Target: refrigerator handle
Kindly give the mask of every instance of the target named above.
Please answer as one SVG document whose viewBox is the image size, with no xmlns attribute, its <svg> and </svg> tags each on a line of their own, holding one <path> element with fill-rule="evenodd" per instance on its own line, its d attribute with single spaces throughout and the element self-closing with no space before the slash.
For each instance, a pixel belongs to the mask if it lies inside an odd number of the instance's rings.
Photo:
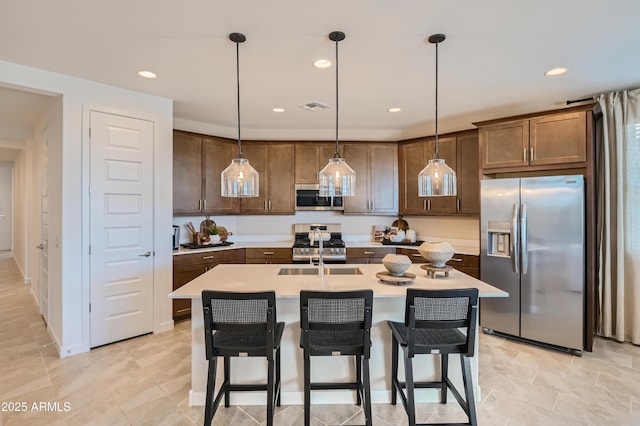
<svg viewBox="0 0 640 426">
<path fill-rule="evenodd" d="M 527 205 L 523 203 L 521 206 L 520 229 L 521 249 L 521 256 L 522 274 L 526 274 L 528 269 L 528 250 L 527 227 Z"/>
<path fill-rule="evenodd" d="M 519 273 L 519 263 L 520 259 L 518 230 L 519 231 L 518 223 L 519 213 L 519 205 L 514 203 L 511 224 L 511 233 L 510 237 L 511 253 L 511 259 L 513 272 L 517 274 Z"/>
</svg>

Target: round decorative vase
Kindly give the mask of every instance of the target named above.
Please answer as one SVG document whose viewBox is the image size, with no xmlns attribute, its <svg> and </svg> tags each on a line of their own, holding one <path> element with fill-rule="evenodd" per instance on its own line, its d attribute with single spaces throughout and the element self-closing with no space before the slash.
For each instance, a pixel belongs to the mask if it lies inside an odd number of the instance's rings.
<svg viewBox="0 0 640 426">
<path fill-rule="evenodd" d="M 392 254 L 388 254 L 383 257 L 382 262 L 385 267 L 391 275 L 396 276 L 403 276 L 406 270 L 410 267 L 412 263 L 409 257 L 405 255 Z"/>
<path fill-rule="evenodd" d="M 418 249 L 421 255 L 434 267 L 444 267 L 447 261 L 451 259 L 454 253 L 454 248 L 447 242 L 425 242 L 420 245 Z"/>
<path fill-rule="evenodd" d="M 219 235 L 211 235 L 209 236 L 210 240 L 210 244 L 216 244 L 220 243 L 221 240 Z"/>
</svg>

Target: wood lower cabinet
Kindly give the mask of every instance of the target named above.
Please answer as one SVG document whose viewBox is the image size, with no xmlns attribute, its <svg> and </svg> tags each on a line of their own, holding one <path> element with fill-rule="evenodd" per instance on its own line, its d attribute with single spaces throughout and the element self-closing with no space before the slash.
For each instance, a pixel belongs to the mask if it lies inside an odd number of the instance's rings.
<svg viewBox="0 0 640 426">
<path fill-rule="evenodd" d="M 418 175 L 433 157 L 435 152 L 435 137 L 415 139 L 411 141 L 402 142 L 399 147 L 400 183 L 400 214 L 407 215 L 478 215 L 480 210 L 480 201 L 478 131 L 468 131 L 439 137 L 438 144 L 439 157 L 445 160 L 446 164 L 457 172 L 457 195 L 442 197 L 418 197 Z"/>
<path fill-rule="evenodd" d="M 347 248 L 346 253 L 346 263 L 351 264 L 367 264 L 382 263 L 382 258 L 388 254 L 393 254 L 397 251 L 395 247 L 376 247 L 372 248 Z"/>
<path fill-rule="evenodd" d="M 245 252 L 246 264 L 287 264 L 292 263 L 292 248 L 247 248 Z"/>
<path fill-rule="evenodd" d="M 259 197 L 245 198 L 241 201 L 240 214 L 295 214 L 294 167 L 294 157 L 295 149 L 293 143 L 279 143 L 245 142 L 243 146 L 243 152 L 250 163 L 259 174 Z"/>
<path fill-rule="evenodd" d="M 587 159 L 587 138 L 591 136 L 591 127 L 590 113 L 584 110 L 593 106 L 583 106 L 560 111 L 554 111 L 527 116 L 526 118 L 514 117 L 473 124 L 479 127 L 480 134 L 481 166 L 483 173 L 506 172 L 517 168 L 516 171 L 541 170 L 556 168 L 560 165 L 564 167 L 583 167 Z"/>
<path fill-rule="evenodd" d="M 173 256 L 173 290 L 175 290 L 211 269 L 220 264 L 227 263 L 245 263 L 245 249 L 233 249 L 231 250 L 225 250 L 195 253 L 191 254 L 177 255 Z M 189 318 L 191 314 L 191 300 L 185 299 L 177 299 L 173 301 L 173 320 Z"/>
<path fill-rule="evenodd" d="M 396 144 L 384 143 L 346 143 L 344 147 L 344 157 L 349 165 L 356 173 L 356 196 L 344 198 L 345 214 L 367 214 L 396 215 L 398 211 L 398 150 Z"/>
<path fill-rule="evenodd" d="M 447 265 L 452 267 L 477 279 L 480 279 L 479 266 L 479 256 L 460 254 L 455 253 L 447 263 Z M 396 253 L 406 255 L 411 259 L 413 263 L 426 263 L 426 261 L 420 254 L 417 249 L 407 248 L 399 248 L 396 249 Z"/>
</svg>

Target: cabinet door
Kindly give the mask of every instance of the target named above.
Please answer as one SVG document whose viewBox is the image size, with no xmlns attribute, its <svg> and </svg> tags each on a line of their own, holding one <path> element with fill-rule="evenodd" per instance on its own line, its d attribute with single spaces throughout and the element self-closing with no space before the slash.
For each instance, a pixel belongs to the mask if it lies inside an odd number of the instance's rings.
<svg viewBox="0 0 640 426">
<path fill-rule="evenodd" d="M 269 146 L 268 164 L 269 176 L 267 183 L 267 203 L 268 213 L 275 214 L 295 214 L 294 168 L 294 144 L 278 143 Z"/>
<path fill-rule="evenodd" d="M 204 273 L 207 267 L 207 263 L 199 263 L 201 264 L 174 265 L 173 270 L 173 291 Z M 177 299 L 173 301 L 173 318 L 176 319 L 186 318 L 190 316 L 191 312 L 191 300 L 187 299 Z"/>
<path fill-rule="evenodd" d="M 252 166 L 259 174 L 259 197 L 243 198 L 241 201 L 241 212 L 247 214 L 265 214 L 267 210 L 269 176 L 268 171 L 268 145 L 261 143 L 243 142 L 243 151 L 245 156 L 249 161 Z"/>
<path fill-rule="evenodd" d="M 173 213 L 176 215 L 183 215 L 192 214 L 197 215 L 201 214 L 202 192 L 202 141 L 200 137 L 182 132 L 174 132 L 173 139 Z"/>
<path fill-rule="evenodd" d="M 479 156 L 478 133 L 474 133 L 457 136 L 457 212 L 461 214 L 480 214 L 480 186 L 479 163 Z"/>
<path fill-rule="evenodd" d="M 529 157 L 531 165 L 553 164 L 582 162 L 586 161 L 586 111 L 561 114 L 537 118 L 530 120 L 530 152 Z"/>
<path fill-rule="evenodd" d="M 230 214 L 237 213 L 239 209 L 239 200 L 235 198 L 221 197 L 221 172 L 230 165 L 232 159 L 237 157 L 237 145 L 213 138 L 203 138 L 203 145 L 204 189 L 203 213 L 210 214 Z"/>
<path fill-rule="evenodd" d="M 529 124 L 528 120 L 521 120 L 512 122 L 488 126 L 480 128 L 480 136 L 481 160 L 483 169 L 524 166 L 528 165 L 529 131 Z"/>
<path fill-rule="evenodd" d="M 398 210 L 398 150 L 396 144 L 370 144 L 369 183 L 369 190 L 371 201 L 371 212 L 381 214 L 397 214 Z"/>
<path fill-rule="evenodd" d="M 396 254 L 400 254 L 408 256 L 411 259 L 412 263 L 426 263 L 426 259 L 421 255 L 417 249 L 418 248 L 403 248 L 399 247 L 397 248 L 396 249 Z"/>
<path fill-rule="evenodd" d="M 418 174 L 426 165 L 426 143 L 423 141 L 400 145 L 399 149 L 400 173 L 400 214 L 424 214 L 426 209 L 426 202 L 424 198 L 418 197 Z"/>
<path fill-rule="evenodd" d="M 453 196 L 439 196 L 437 197 L 426 197 L 427 207 L 427 213 L 432 214 L 452 214 L 456 212 L 457 197 Z M 444 160 L 447 165 L 457 172 L 456 137 L 449 137 L 447 138 L 439 138 L 438 143 L 438 149 L 439 157 Z M 435 152 L 435 139 L 427 141 L 427 153 L 432 155 L 429 158 L 430 160 Z M 417 173 L 416 175 L 416 182 L 417 180 Z"/>
<path fill-rule="evenodd" d="M 349 197 L 344 197 L 344 201 L 345 213 L 370 213 L 370 195 L 368 192 L 368 182 L 370 178 L 369 169 L 369 144 L 363 143 L 355 143 L 351 144 L 344 144 L 342 149 L 344 157 L 347 163 L 356 173 L 356 179 L 355 196 Z"/>
<path fill-rule="evenodd" d="M 335 143 L 302 142 L 295 144 L 295 183 L 306 184 L 318 184 L 318 172 L 324 167 L 333 156 L 335 152 Z"/>
</svg>

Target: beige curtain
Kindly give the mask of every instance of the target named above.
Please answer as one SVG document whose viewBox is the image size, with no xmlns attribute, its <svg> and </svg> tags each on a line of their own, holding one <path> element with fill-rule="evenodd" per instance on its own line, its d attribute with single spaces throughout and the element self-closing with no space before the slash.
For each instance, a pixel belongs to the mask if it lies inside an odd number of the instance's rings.
<svg viewBox="0 0 640 426">
<path fill-rule="evenodd" d="M 635 89 L 599 95 L 598 100 L 603 115 L 599 125 L 596 157 L 597 167 L 597 179 L 599 274 L 599 313 L 598 330 L 599 334 L 621 341 L 629 341 L 635 344 L 640 344 L 640 89 Z"/>
</svg>

